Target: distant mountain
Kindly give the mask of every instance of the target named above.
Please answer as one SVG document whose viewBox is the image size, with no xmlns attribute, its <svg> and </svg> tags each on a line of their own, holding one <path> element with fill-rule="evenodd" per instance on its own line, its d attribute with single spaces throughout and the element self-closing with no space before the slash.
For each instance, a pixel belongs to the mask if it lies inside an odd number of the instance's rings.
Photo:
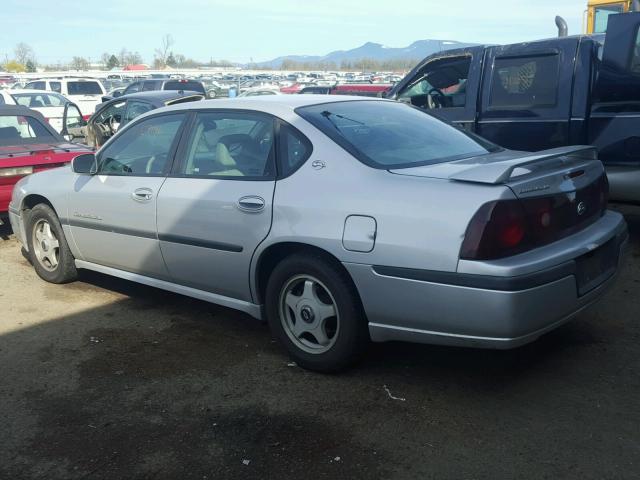
<svg viewBox="0 0 640 480">
<path fill-rule="evenodd" d="M 334 62 L 338 67 L 342 61 L 354 61 L 364 59 L 371 59 L 379 61 L 399 59 L 415 59 L 416 61 L 439 51 L 473 46 L 475 44 L 464 43 L 447 40 L 434 40 L 428 39 L 414 42 L 407 47 L 401 48 L 396 48 L 386 47 L 379 43 L 368 42 L 361 46 L 350 50 L 343 50 L 335 51 L 323 56 L 293 55 L 279 57 L 269 61 L 258 63 L 258 67 L 279 68 L 285 60 L 289 60 L 297 62 Z"/>
</svg>

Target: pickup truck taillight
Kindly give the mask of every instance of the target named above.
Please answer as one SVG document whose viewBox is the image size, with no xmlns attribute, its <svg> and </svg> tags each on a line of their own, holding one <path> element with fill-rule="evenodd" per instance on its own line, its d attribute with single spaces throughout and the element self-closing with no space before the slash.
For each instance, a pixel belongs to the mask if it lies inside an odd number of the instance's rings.
<svg viewBox="0 0 640 480">
<path fill-rule="evenodd" d="M 460 258 L 471 260 L 492 260 L 514 255 L 533 248 L 548 244 L 577 232 L 594 222 L 604 214 L 608 199 L 608 184 L 606 175 L 602 175 L 598 180 L 579 190 L 547 196 L 519 199 L 493 201 L 483 205 L 476 213 L 469 224 L 461 247 Z"/>
</svg>

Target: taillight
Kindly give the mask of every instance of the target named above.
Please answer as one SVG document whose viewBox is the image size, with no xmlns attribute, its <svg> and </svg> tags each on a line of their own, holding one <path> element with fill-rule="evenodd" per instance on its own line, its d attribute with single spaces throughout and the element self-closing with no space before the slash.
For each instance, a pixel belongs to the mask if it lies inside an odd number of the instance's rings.
<svg viewBox="0 0 640 480">
<path fill-rule="evenodd" d="M 26 166 L 24 167 L 20 167 L 0 168 L 0 177 L 24 176 L 33 173 L 33 166 Z"/>
<path fill-rule="evenodd" d="M 464 259 L 484 260 L 500 258 L 517 253 L 526 246 L 527 224 L 524 210 L 518 200 L 493 201 L 482 206 L 474 216 L 469 225 L 462 245 L 460 257 Z"/>
<path fill-rule="evenodd" d="M 461 249 L 460 258 L 475 260 L 491 260 L 517 254 L 529 249 L 548 244 L 582 230 L 605 214 L 608 198 L 608 183 L 606 175 L 602 175 L 598 180 L 577 191 L 562 193 L 540 197 L 495 201 L 485 204 L 476 212 L 468 226 Z"/>
</svg>

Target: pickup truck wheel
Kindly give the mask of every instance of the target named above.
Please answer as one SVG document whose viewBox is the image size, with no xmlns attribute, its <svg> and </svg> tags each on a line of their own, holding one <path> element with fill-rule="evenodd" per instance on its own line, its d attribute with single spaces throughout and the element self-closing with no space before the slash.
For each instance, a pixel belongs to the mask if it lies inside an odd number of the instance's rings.
<svg viewBox="0 0 640 480">
<path fill-rule="evenodd" d="M 77 277 L 77 272 L 72 254 L 67 244 L 61 224 L 57 216 L 51 207 L 45 204 L 38 204 L 29 213 L 27 219 L 27 239 L 30 258 L 36 272 L 41 278 L 49 282 L 59 284 L 74 281 Z"/>
<path fill-rule="evenodd" d="M 367 325 L 354 287 L 343 271 L 320 256 L 300 254 L 296 254 L 285 259 L 275 267 L 268 281 L 266 292 L 266 309 L 268 322 L 275 337 L 287 350 L 296 363 L 306 369 L 323 372 L 333 372 L 341 370 L 351 365 L 358 360 L 364 351 L 369 339 Z"/>
</svg>

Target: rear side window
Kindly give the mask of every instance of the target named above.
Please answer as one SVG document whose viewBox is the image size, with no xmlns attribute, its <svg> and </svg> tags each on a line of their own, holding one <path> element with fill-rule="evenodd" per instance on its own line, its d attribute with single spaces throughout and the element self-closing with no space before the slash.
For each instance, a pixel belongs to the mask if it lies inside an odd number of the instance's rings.
<svg viewBox="0 0 640 480">
<path fill-rule="evenodd" d="M 178 81 L 170 81 L 166 82 L 164 86 L 164 90 L 176 90 L 195 91 L 201 93 L 206 93 L 204 88 L 201 82 L 193 81 Z"/>
<path fill-rule="evenodd" d="M 559 58 L 557 54 L 523 57 L 507 57 L 495 59 L 491 88 L 491 94 L 490 107 L 497 108 L 519 108 L 552 107 L 556 105 L 559 73 Z"/>
<path fill-rule="evenodd" d="M 55 81 L 50 81 L 50 85 L 51 89 L 52 90 L 58 93 L 61 93 L 61 82 Z"/>
<path fill-rule="evenodd" d="M 403 168 L 434 164 L 486 154 L 499 148 L 490 143 L 476 138 L 434 117 L 423 110 L 401 103 L 378 100 L 366 100 L 328 103 L 299 108 L 295 111 L 359 160 L 373 168 L 388 169 Z"/>
<path fill-rule="evenodd" d="M 71 81 L 67 83 L 67 89 L 69 95 L 100 95 L 103 93 L 101 88 L 98 82 L 84 81 Z"/>
<path fill-rule="evenodd" d="M 285 177 L 291 174 L 305 162 L 311 154 L 312 150 L 312 146 L 309 140 L 297 130 L 286 124 L 281 124 L 280 130 L 278 156 L 280 164 L 280 177 Z"/>
</svg>

